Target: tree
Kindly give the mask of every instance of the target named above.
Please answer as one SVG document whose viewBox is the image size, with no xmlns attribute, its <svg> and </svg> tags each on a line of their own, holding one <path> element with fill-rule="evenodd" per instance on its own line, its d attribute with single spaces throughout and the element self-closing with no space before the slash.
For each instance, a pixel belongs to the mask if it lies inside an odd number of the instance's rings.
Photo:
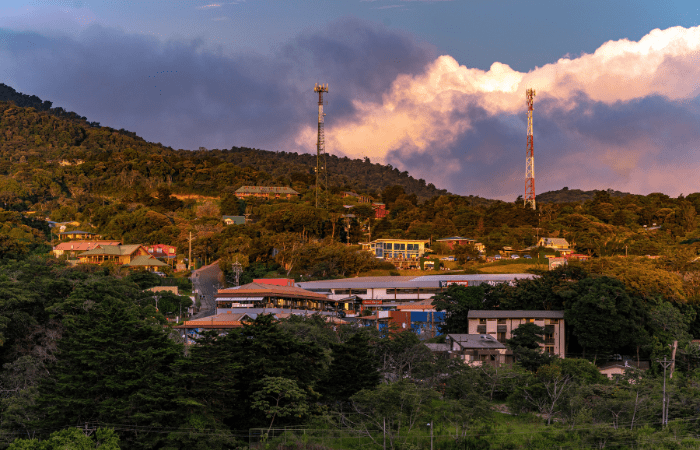
<svg viewBox="0 0 700 450">
<path fill-rule="evenodd" d="M 252 399 L 251 408 L 263 412 L 270 421 L 268 432 L 269 433 L 273 425 L 276 418 L 281 418 L 296 417 L 298 421 L 309 413 L 309 408 L 306 402 L 306 393 L 299 387 L 295 381 L 281 377 L 264 377 L 260 383 L 260 389 L 253 394 Z"/>
<path fill-rule="evenodd" d="M 545 333 L 545 329 L 532 322 L 522 324 L 512 331 L 512 338 L 506 341 L 506 345 L 510 348 L 514 355 L 516 362 L 528 370 L 534 371 L 543 364 L 547 364 L 551 360 L 550 356 L 542 352 L 540 345 L 544 343 L 544 339 L 542 337 Z"/>
<path fill-rule="evenodd" d="M 63 430 L 57 431 L 51 434 L 48 439 L 41 441 L 37 439 L 16 439 L 8 448 L 8 450 L 61 450 L 65 449 L 78 450 L 90 450 L 94 449 L 107 450 L 120 450 L 119 438 L 113 429 L 105 428 L 98 428 L 93 436 L 88 436 L 77 428 L 69 428 Z"/>
<path fill-rule="evenodd" d="M 460 333 L 468 333 L 468 314 L 470 310 L 474 309 L 478 310 L 485 309 L 484 300 L 485 294 L 484 289 L 480 286 L 475 286 L 469 287 L 457 285 L 450 285 L 447 290 L 434 296 L 432 304 L 435 306 L 436 311 L 445 311 L 445 318 L 440 327 L 441 334 Z"/>
<path fill-rule="evenodd" d="M 41 422 L 44 428 L 67 426 L 81 426 L 86 422 L 120 423 L 135 431 L 123 431 L 122 436 L 127 444 L 160 439 L 159 435 L 138 434 L 138 427 L 166 426 L 177 421 L 180 413 L 179 377 L 173 368 L 183 352 L 181 346 L 172 341 L 162 327 L 145 314 L 150 309 L 144 309 L 119 297 L 120 291 L 104 286 L 92 292 L 110 294 L 98 299 L 96 295 L 71 299 L 73 303 L 82 303 L 83 311 L 64 318 L 65 332 L 59 343 L 59 357 L 50 370 L 50 377 L 41 382 L 38 406 L 44 417 Z"/>
<path fill-rule="evenodd" d="M 356 333 L 345 343 L 331 345 L 333 359 L 321 385 L 321 393 L 328 399 L 345 401 L 353 395 L 363 389 L 371 389 L 379 383 L 380 379 L 379 365 L 376 357 L 369 345 L 369 337 L 362 333 Z"/>
<path fill-rule="evenodd" d="M 472 259 L 478 258 L 480 254 L 478 250 L 474 244 L 466 244 L 462 245 L 455 245 L 454 250 L 455 256 L 460 264 L 465 264 L 467 260 Z"/>
<path fill-rule="evenodd" d="M 604 277 L 594 279 L 588 278 L 580 281 L 566 294 L 570 299 L 567 303 L 565 314 L 566 320 L 578 342 L 583 349 L 584 355 L 588 350 L 594 353 L 594 361 L 598 354 L 610 353 L 632 343 L 632 337 L 637 335 L 640 322 L 638 318 L 639 311 L 622 283 L 616 279 Z"/>
</svg>

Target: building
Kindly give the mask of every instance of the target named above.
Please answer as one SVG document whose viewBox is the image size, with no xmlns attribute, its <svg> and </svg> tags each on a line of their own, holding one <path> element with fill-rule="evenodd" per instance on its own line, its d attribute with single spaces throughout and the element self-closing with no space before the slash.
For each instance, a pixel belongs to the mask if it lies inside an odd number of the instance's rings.
<svg viewBox="0 0 700 450">
<path fill-rule="evenodd" d="M 296 310 L 332 311 L 356 313 L 356 298 L 347 296 L 343 298 L 329 299 L 326 295 L 306 290 L 296 286 L 282 285 L 254 282 L 242 286 L 218 290 L 216 299 L 217 313 L 221 313 L 242 308 L 274 308 Z"/>
<path fill-rule="evenodd" d="M 496 366 L 513 363 L 513 357 L 505 345 L 489 334 L 448 334 L 446 339 L 451 357 L 461 359 L 465 363 L 471 366 L 491 365 Z"/>
<path fill-rule="evenodd" d="M 101 264 L 107 262 L 137 268 L 141 268 L 152 271 L 169 265 L 150 255 L 145 247 L 139 244 L 132 245 L 100 245 L 90 250 L 84 252 L 78 255 L 79 262 L 85 264 Z"/>
<path fill-rule="evenodd" d="M 225 225 L 245 225 L 246 221 L 246 220 L 245 216 L 222 216 L 222 221 L 223 221 Z"/>
<path fill-rule="evenodd" d="M 100 236 L 98 234 L 91 232 L 81 231 L 75 230 L 77 231 L 67 231 L 58 233 L 58 239 L 62 241 L 65 240 L 92 240 L 99 239 Z"/>
<path fill-rule="evenodd" d="M 386 208 L 386 205 L 382 203 L 372 203 L 372 206 L 374 210 L 375 214 L 375 219 L 381 219 L 385 217 L 389 214 L 389 212 Z"/>
<path fill-rule="evenodd" d="M 565 358 L 565 335 L 564 312 L 560 311 L 488 310 L 470 310 L 468 314 L 468 328 L 469 334 L 487 334 L 493 336 L 498 342 L 503 343 L 512 337 L 512 332 L 522 324 L 531 322 L 545 329 L 544 342 L 541 346 L 545 352 Z"/>
<path fill-rule="evenodd" d="M 372 197 L 364 195 L 362 195 L 352 192 L 348 191 L 345 191 L 341 192 L 341 197 L 344 198 L 350 198 L 354 199 L 359 203 L 368 203 L 372 202 Z"/>
<path fill-rule="evenodd" d="M 548 238 L 544 237 L 540 238 L 537 244 L 538 247 L 542 247 L 554 250 L 559 252 L 563 256 L 573 253 L 573 249 L 571 249 L 569 244 L 567 240 L 563 238 Z"/>
<path fill-rule="evenodd" d="M 311 281 L 297 283 L 301 288 L 324 295 L 333 300 L 341 300 L 353 295 L 360 304 L 359 310 L 383 311 L 396 310 L 401 306 L 416 303 L 415 308 L 419 307 L 422 302 L 428 301 L 437 294 L 443 292 L 452 284 L 467 286 L 477 286 L 484 283 L 494 285 L 501 283 L 512 283 L 520 279 L 531 279 L 536 276 L 529 274 L 472 274 L 470 275 L 446 275 L 400 276 L 360 277 L 331 280 Z"/>
<path fill-rule="evenodd" d="M 429 246 L 430 240 L 390 239 L 378 239 L 371 242 L 362 244 L 363 249 L 371 252 L 378 258 L 393 262 L 404 262 L 403 266 L 411 266 L 420 267 L 420 259 L 425 253 Z M 405 264 L 409 262 L 414 264 Z"/>
<path fill-rule="evenodd" d="M 164 244 L 157 244 L 153 245 L 146 246 L 147 252 L 152 256 L 159 259 L 172 259 L 176 258 L 177 250 L 175 246 Z"/>
<path fill-rule="evenodd" d="M 212 330 L 217 331 L 220 336 L 228 333 L 232 329 L 242 328 L 244 321 L 251 318 L 247 313 L 224 313 L 195 320 L 186 321 L 181 325 L 173 327 L 174 329 L 181 330 L 183 336 L 186 344 L 193 344 L 194 340 L 200 337 L 203 332 Z"/>
<path fill-rule="evenodd" d="M 454 250 L 457 245 L 474 245 L 477 250 L 481 253 L 485 251 L 485 247 L 484 244 L 480 243 L 473 239 L 456 236 L 438 239 L 434 242 L 444 243 L 450 250 Z"/>
<path fill-rule="evenodd" d="M 271 199 L 291 199 L 299 197 L 299 193 L 293 189 L 288 187 L 260 186 L 243 186 L 235 191 L 236 197 L 241 198 L 253 197 Z"/>
<path fill-rule="evenodd" d="M 95 248 L 101 245 L 121 245 L 120 241 L 94 241 L 81 240 L 77 241 L 62 242 L 53 247 L 52 252 L 56 258 L 66 255 L 69 258 L 75 258 L 78 254 Z"/>
</svg>

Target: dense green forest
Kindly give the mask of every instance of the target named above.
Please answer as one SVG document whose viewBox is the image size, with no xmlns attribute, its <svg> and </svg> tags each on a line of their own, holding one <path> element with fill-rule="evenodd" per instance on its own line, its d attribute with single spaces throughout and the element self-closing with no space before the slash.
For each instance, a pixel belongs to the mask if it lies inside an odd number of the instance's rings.
<svg viewBox="0 0 700 450">
<path fill-rule="evenodd" d="M 224 336 L 207 335 L 187 348 L 155 308 L 153 295 L 145 290 L 148 278 L 135 274 L 119 279 L 100 266 L 69 267 L 52 258 L 32 257 L 0 260 L 0 352 L 2 395 L 0 399 L 0 446 L 16 449 L 41 448 L 162 448 L 224 449 L 245 447 L 331 449 L 378 448 L 410 449 L 430 448 L 431 438 L 440 448 L 547 449 L 558 446 L 573 448 L 697 448 L 700 399 L 700 351 L 690 343 L 691 332 L 697 333 L 696 311 L 658 295 L 648 296 L 613 278 L 590 275 L 582 268 L 561 269 L 513 286 L 453 287 L 435 301 L 450 313 L 444 332 L 461 332 L 467 310 L 483 303 L 486 307 L 528 309 L 547 307 L 566 310 L 568 339 L 589 358 L 606 359 L 612 351 L 639 351 L 644 359 L 670 358 L 672 340 L 680 341 L 672 378 L 666 378 L 668 426 L 661 426 L 663 370 L 654 362 L 648 371 L 629 370 L 624 377 L 607 380 L 587 358 L 556 359 L 536 350 L 545 330 L 531 323 L 507 343 L 519 361 L 512 367 L 472 367 L 430 351 L 414 333 L 389 331 L 385 336 L 373 328 L 331 324 L 318 316 L 277 321 L 265 314 Z"/>
<path fill-rule="evenodd" d="M 4 88 L 14 103 L 0 102 L 0 384 L 0 443 L 11 448 L 203 448 L 372 448 L 429 449 L 432 435 L 440 448 L 697 448 L 700 401 L 700 350 L 691 340 L 700 338 L 700 193 L 672 198 L 664 194 L 632 195 L 604 190 L 588 192 L 567 189 L 545 194 L 534 212 L 519 203 L 448 194 L 393 168 L 363 161 L 329 157 L 330 190 L 322 194 L 322 208 L 315 208 L 313 157 L 246 149 L 184 151 L 147 142 L 126 131 L 104 127 Z M 448 313 L 443 333 L 462 333 L 469 309 L 557 309 L 565 312 L 568 353 L 579 358 L 553 359 L 537 350 L 543 331 L 531 327 L 508 344 L 519 360 L 512 368 L 470 367 L 432 352 L 412 332 L 380 334 L 374 329 L 330 324 L 318 317 L 277 321 L 263 315 L 226 336 L 207 336 L 195 346 L 186 346 L 162 315 L 169 307 L 156 311 L 154 297 L 143 289 L 159 284 L 160 278 L 110 265 L 74 267 L 47 255 L 56 236 L 44 218 L 59 222 L 78 221 L 78 228 L 128 243 L 177 245 L 182 258 L 192 233 L 192 255 L 199 263 L 219 260 L 226 276 L 234 259 L 244 264 L 243 283 L 264 276 L 314 279 L 373 274 L 401 274 L 390 264 L 381 262 L 355 244 L 384 236 L 431 240 L 460 234 L 481 241 L 489 256 L 509 247 L 536 260 L 545 249 L 536 247 L 538 237 L 562 237 L 589 260 L 549 272 L 528 265 L 540 277 L 508 285 L 452 288 L 435 298 L 435 307 Z M 620 353 L 651 363 L 650 370 L 607 381 L 593 365 Z M 232 193 L 242 185 L 281 185 L 293 187 L 301 196 L 295 200 L 239 199 Z M 672 342 L 678 343 L 673 379 L 667 379 L 669 424 L 661 426 L 663 369 L 656 361 L 670 356 Z M 390 210 L 387 217 L 377 220 L 371 206 L 340 195 L 345 189 L 373 196 Z M 221 215 L 248 215 L 248 224 L 224 226 Z M 457 264 L 462 271 L 479 272 L 482 264 L 462 257 Z M 432 251 L 446 255 L 449 250 L 433 242 Z M 171 306 L 186 300 L 171 298 Z"/>
</svg>

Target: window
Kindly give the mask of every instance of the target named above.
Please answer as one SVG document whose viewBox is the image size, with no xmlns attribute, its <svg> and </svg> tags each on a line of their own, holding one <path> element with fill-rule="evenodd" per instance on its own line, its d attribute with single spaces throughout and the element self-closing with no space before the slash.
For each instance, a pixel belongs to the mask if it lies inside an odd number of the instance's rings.
<svg viewBox="0 0 700 450">
<path fill-rule="evenodd" d="M 487 319 L 488 322 L 493 322 L 497 319 Z"/>
<path fill-rule="evenodd" d="M 528 323 L 534 323 L 535 319 L 533 318 L 527 318 L 523 320 L 525 321 L 523 322 Z"/>
<path fill-rule="evenodd" d="M 407 244 L 407 250 L 415 250 L 415 251 L 419 250 L 419 245 L 417 244 Z"/>
<path fill-rule="evenodd" d="M 486 319 L 484 318 L 480 318 L 479 320 L 479 324 L 486 324 Z"/>
<path fill-rule="evenodd" d="M 550 355 L 553 355 L 554 353 L 554 346 L 545 346 L 545 352 Z"/>
<path fill-rule="evenodd" d="M 504 332 L 498 332 L 497 335 L 497 340 L 502 343 L 505 343 L 506 339 L 506 333 Z"/>
<path fill-rule="evenodd" d="M 506 324 L 506 319 L 504 318 L 500 318 L 497 320 L 497 324 Z"/>
<path fill-rule="evenodd" d="M 334 292 L 334 294 L 339 295 L 346 295 L 350 294 L 350 290 L 348 289 L 335 289 Z"/>
<path fill-rule="evenodd" d="M 545 323 L 549 325 L 554 325 L 559 323 L 559 319 L 547 319 Z"/>
<path fill-rule="evenodd" d="M 486 332 L 486 326 L 484 325 L 478 325 L 477 328 L 477 333 L 480 334 L 485 334 Z"/>
<path fill-rule="evenodd" d="M 350 292 L 351 294 L 356 295 L 366 295 L 367 293 L 367 289 L 351 289 Z"/>
</svg>

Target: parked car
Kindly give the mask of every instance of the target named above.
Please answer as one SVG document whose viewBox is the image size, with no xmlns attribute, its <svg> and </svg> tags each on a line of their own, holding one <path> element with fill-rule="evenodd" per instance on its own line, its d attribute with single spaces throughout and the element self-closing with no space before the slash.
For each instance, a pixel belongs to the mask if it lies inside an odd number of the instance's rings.
<svg viewBox="0 0 700 450">
<path fill-rule="evenodd" d="M 520 257 L 519 255 L 515 254 L 514 254 L 510 256 L 510 258 L 516 260 L 514 259 L 519 259 Z"/>
<path fill-rule="evenodd" d="M 532 256 L 530 255 L 524 255 L 523 258 L 526 259 L 532 259 Z"/>
<path fill-rule="evenodd" d="M 446 261 L 455 261 L 455 257 L 453 256 L 449 256 L 441 258 L 441 260 Z"/>
<path fill-rule="evenodd" d="M 498 260 L 502 259 L 501 255 L 496 255 L 495 254 L 494 259 Z"/>
</svg>

